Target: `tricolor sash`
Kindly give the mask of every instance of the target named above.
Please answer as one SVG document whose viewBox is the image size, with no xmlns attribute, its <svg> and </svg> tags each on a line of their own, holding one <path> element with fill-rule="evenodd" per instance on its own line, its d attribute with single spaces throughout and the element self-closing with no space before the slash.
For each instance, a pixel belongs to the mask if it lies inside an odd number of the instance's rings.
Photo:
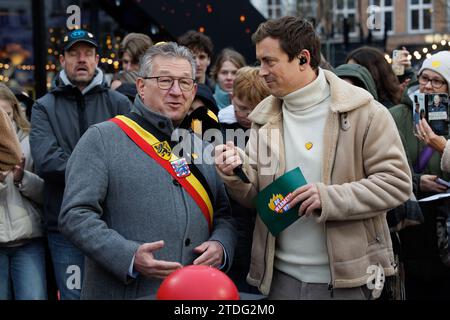
<svg viewBox="0 0 450 320">
<path fill-rule="evenodd" d="M 131 113 L 129 116 L 117 116 L 109 120 L 119 126 L 130 139 L 141 149 L 167 171 L 189 194 L 198 205 L 207 221 L 210 232 L 212 228 L 213 216 L 213 208 L 211 199 L 213 199 L 211 192 L 206 180 L 198 168 L 193 164 L 188 164 L 189 168 L 190 174 L 182 176 L 177 171 L 172 164 L 183 162 L 184 158 L 179 158 L 173 154 L 167 141 L 161 141 L 151 133 L 143 128 L 144 123 L 140 121 L 141 117 L 139 115 Z M 141 122 L 142 126 L 137 123 Z"/>
</svg>

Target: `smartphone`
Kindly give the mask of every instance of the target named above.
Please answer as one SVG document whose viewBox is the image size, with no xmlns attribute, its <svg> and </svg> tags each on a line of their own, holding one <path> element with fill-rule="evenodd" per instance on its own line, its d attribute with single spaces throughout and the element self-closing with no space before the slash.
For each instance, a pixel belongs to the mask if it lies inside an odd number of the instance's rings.
<svg viewBox="0 0 450 320">
<path fill-rule="evenodd" d="M 450 188 L 450 182 L 444 180 L 440 178 L 437 178 L 435 181 L 435 182 L 445 186 L 448 188 Z"/>
<path fill-rule="evenodd" d="M 438 135 L 445 136 L 449 135 L 450 129 L 450 123 L 449 96 L 446 94 L 424 94 L 425 106 L 425 117 L 430 126 L 434 133 Z"/>
<path fill-rule="evenodd" d="M 401 60 L 403 52 L 403 50 L 394 50 L 393 53 L 393 57 L 392 62 L 393 60 L 392 66 L 394 73 L 398 76 L 402 76 L 405 72 L 405 67 L 404 65 L 400 65 L 399 61 Z"/>
</svg>

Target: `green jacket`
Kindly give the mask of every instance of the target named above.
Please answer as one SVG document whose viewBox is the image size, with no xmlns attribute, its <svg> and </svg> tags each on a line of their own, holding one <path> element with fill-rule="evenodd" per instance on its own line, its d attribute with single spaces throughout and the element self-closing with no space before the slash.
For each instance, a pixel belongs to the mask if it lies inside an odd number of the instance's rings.
<svg viewBox="0 0 450 320">
<path fill-rule="evenodd" d="M 376 85 L 369 71 L 363 66 L 356 64 L 343 64 L 334 69 L 334 73 L 340 78 L 351 78 L 357 86 L 361 87 L 367 91 L 373 96 L 375 100 L 379 101 L 377 93 Z"/>
<path fill-rule="evenodd" d="M 414 126 L 413 121 L 413 103 L 410 97 L 414 92 L 418 91 L 418 82 L 412 82 L 406 89 L 400 104 L 389 109 L 395 121 L 401 137 L 409 163 L 414 168 L 418 156 L 424 147 L 425 145 L 416 138 L 413 130 Z M 449 174 L 442 171 L 440 166 L 441 160 L 441 156 L 438 151 L 434 153 L 428 164 L 422 173 L 413 173 L 414 191 L 418 199 L 422 198 L 429 195 L 422 192 L 421 191 L 418 183 L 422 174 L 429 174 L 436 175 L 446 180 L 449 180 L 450 176 Z M 448 140 L 449 136 L 446 137 Z"/>
<path fill-rule="evenodd" d="M 400 231 L 401 251 L 404 260 L 408 267 L 409 276 L 422 279 L 434 279 L 432 281 L 443 281 L 441 277 L 445 276 L 450 278 L 450 269 L 444 266 L 440 260 L 437 241 L 436 228 L 436 217 L 441 214 L 445 214 L 449 207 L 449 203 L 446 199 L 430 202 L 421 202 L 420 205 L 424 218 L 424 222 L 420 225 L 406 228 Z M 389 109 L 397 126 L 411 169 L 415 165 L 418 156 L 425 146 L 424 144 L 415 137 L 413 129 L 413 103 L 411 99 L 412 94 L 417 91 L 419 87 L 417 80 L 408 86 L 402 99 L 401 104 Z M 435 152 L 422 173 L 413 173 L 413 189 L 417 199 L 420 199 L 431 195 L 431 193 L 423 192 L 420 188 L 420 177 L 424 174 L 436 175 L 448 181 L 450 176 L 441 170 L 441 156 L 439 152 Z"/>
</svg>

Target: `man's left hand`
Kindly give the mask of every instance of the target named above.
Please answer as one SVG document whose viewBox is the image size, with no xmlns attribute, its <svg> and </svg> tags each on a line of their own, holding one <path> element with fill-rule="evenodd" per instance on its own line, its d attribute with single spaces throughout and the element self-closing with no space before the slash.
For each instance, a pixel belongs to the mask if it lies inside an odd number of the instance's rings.
<svg viewBox="0 0 450 320">
<path fill-rule="evenodd" d="M 223 262 L 223 248 L 221 244 L 217 241 L 207 241 L 193 249 L 194 251 L 201 255 L 192 263 L 195 265 L 203 265 L 212 266 L 217 268 L 221 266 Z"/>
<path fill-rule="evenodd" d="M 289 208 L 293 208 L 295 206 L 299 203 L 302 202 L 299 209 L 299 215 L 301 216 L 305 215 L 307 217 L 311 216 L 316 210 L 321 210 L 322 206 L 319 191 L 315 184 L 308 184 L 296 189 L 292 194 L 292 199 L 288 202 Z"/>
</svg>

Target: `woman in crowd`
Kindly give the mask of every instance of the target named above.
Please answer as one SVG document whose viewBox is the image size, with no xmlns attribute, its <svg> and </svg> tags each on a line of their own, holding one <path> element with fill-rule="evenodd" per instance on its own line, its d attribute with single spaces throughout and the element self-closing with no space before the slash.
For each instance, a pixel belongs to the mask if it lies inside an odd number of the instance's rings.
<svg viewBox="0 0 450 320">
<path fill-rule="evenodd" d="M 219 109 L 229 106 L 231 103 L 231 95 L 233 92 L 233 85 L 236 75 L 237 70 L 245 66 L 246 65 L 245 58 L 238 52 L 228 48 L 222 50 L 218 56 L 212 69 L 211 75 L 216 83 L 214 97 L 217 103 Z"/>
<path fill-rule="evenodd" d="M 378 49 L 370 47 L 362 47 L 353 51 L 347 56 L 346 63 L 349 64 L 358 64 L 363 66 L 368 69 L 375 83 L 379 102 L 389 108 L 400 103 L 402 93 L 399 81 L 392 69 L 390 64 L 386 60 L 383 53 Z"/>
<path fill-rule="evenodd" d="M 42 240 L 43 232 L 41 215 L 37 205 L 42 200 L 43 180 L 33 173 L 33 161 L 31 157 L 28 135 L 30 130 L 30 125 L 20 108 L 18 100 L 9 88 L 0 83 L 0 107 L 10 118 L 21 146 L 22 160 L 10 170 L 0 172 L 0 299 L 28 300 L 33 299 L 47 299 L 45 264 L 45 248 Z"/>
</svg>

